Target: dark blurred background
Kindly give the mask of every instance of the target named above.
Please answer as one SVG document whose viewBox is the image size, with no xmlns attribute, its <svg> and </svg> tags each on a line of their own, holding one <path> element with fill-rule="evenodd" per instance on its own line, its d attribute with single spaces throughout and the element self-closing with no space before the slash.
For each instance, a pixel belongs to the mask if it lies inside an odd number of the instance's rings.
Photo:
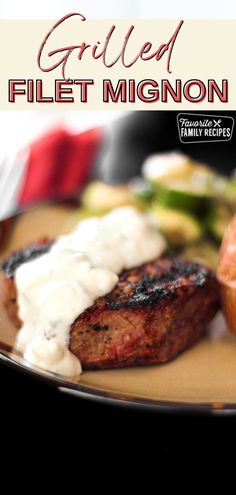
<svg viewBox="0 0 236 495">
<path fill-rule="evenodd" d="M 104 179 L 109 182 L 124 182 L 128 179 L 139 174 L 142 164 L 146 157 L 152 153 L 174 149 L 178 149 L 189 155 L 194 159 L 204 162 L 216 169 L 223 174 L 229 174 L 236 166 L 236 145 L 235 130 L 230 141 L 224 142 L 192 143 L 184 144 L 180 142 L 178 133 L 177 116 L 179 112 L 169 111 L 136 111 L 128 114 L 122 117 L 109 126 L 109 132 L 100 159 L 96 167 L 96 175 Z M 195 114 L 199 114 L 214 115 L 219 114 L 235 118 L 236 112 L 225 111 L 223 112 L 200 112 L 194 111 Z M 191 114 L 192 112 L 183 112 Z"/>
</svg>

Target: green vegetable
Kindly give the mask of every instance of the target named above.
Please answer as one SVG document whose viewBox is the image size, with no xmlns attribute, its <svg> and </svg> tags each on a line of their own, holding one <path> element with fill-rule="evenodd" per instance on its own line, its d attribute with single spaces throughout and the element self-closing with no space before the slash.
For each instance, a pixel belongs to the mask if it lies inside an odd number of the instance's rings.
<svg viewBox="0 0 236 495">
<path fill-rule="evenodd" d="M 159 203 L 163 205 L 171 208 L 184 210 L 196 213 L 202 212 L 206 211 L 209 201 L 209 195 L 206 193 L 195 191 L 193 187 L 186 187 L 186 185 L 177 184 L 175 185 L 170 185 L 167 187 L 159 187 L 158 190 L 157 195 Z"/>
<path fill-rule="evenodd" d="M 217 267 L 218 257 L 218 249 L 211 243 L 207 241 L 201 240 L 191 245 L 186 247 L 181 253 L 184 258 L 190 261 L 193 261 L 204 264 L 210 268 L 215 271 Z"/>
<path fill-rule="evenodd" d="M 226 182 L 225 187 L 223 193 L 223 197 L 226 203 L 232 208 L 233 212 L 236 212 L 236 179 L 231 179 Z"/>
<path fill-rule="evenodd" d="M 135 199 L 133 194 L 127 185 L 114 185 L 106 184 L 102 182 L 98 181 L 92 182 L 86 187 L 81 196 L 81 200 L 82 206 L 88 209 L 95 210 L 103 210 L 107 211 L 114 208 L 121 206 L 129 205 L 135 203 Z"/>
<path fill-rule="evenodd" d="M 185 210 L 185 211 L 199 214 L 205 212 L 209 205 L 210 200 L 214 197 L 216 185 L 217 177 L 209 168 L 195 164 L 195 162 L 189 162 L 188 167 L 185 166 L 185 171 L 180 168 L 176 170 L 174 175 L 173 171 L 159 178 L 159 181 L 157 178 L 151 182 L 152 186 L 156 188 L 158 201 L 163 205 L 172 208 Z"/>
<path fill-rule="evenodd" d="M 176 210 L 169 208 L 158 207 L 156 206 L 149 210 L 149 215 L 154 224 L 155 224 L 165 236 L 170 245 L 175 247 L 180 246 L 191 243 L 200 238 L 202 234 L 202 229 L 198 221 L 193 216 L 181 211 Z"/>
<path fill-rule="evenodd" d="M 146 205 L 150 204 L 150 202 L 154 199 L 157 194 L 157 191 L 155 186 L 148 182 L 138 177 L 134 179 L 129 183 L 129 185 L 130 189 L 137 201 Z"/>
<path fill-rule="evenodd" d="M 213 204 L 212 209 L 209 214 L 206 220 L 205 224 L 208 231 L 214 238 L 215 240 L 220 242 L 222 239 L 225 231 L 232 217 L 232 213 L 230 209 L 225 205 L 221 204 Z"/>
</svg>

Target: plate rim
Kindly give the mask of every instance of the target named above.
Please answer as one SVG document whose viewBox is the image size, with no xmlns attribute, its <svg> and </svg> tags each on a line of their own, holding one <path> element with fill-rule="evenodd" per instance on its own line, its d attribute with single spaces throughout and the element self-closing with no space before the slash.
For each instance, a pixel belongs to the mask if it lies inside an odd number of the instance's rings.
<svg viewBox="0 0 236 495">
<path fill-rule="evenodd" d="M 134 409 L 144 409 L 161 413 L 178 414 L 182 413 L 204 415 L 236 415 L 236 403 L 219 403 L 205 402 L 201 403 L 170 401 L 165 401 L 138 397 L 125 394 L 100 390 L 94 387 L 66 382 L 58 375 L 54 375 L 50 376 L 41 372 L 37 369 L 28 367 L 22 363 L 16 361 L 11 357 L 4 350 L 0 349 L 0 363 L 40 381 L 47 382 L 49 386 L 53 386 L 57 388 L 59 392 L 67 393 L 80 399 L 101 402 L 109 405 L 133 408 Z"/>
<path fill-rule="evenodd" d="M 0 363 L 13 369 L 21 373 L 29 376 L 41 382 L 45 382 L 50 386 L 56 387 L 60 391 L 75 396 L 80 399 L 105 403 L 107 405 L 119 406 L 123 407 L 139 409 L 144 409 L 161 413 L 174 414 L 178 414 L 219 415 L 236 415 L 236 403 L 205 402 L 201 403 L 174 401 L 165 401 L 154 399 L 143 398 L 136 396 L 131 396 L 126 393 L 112 392 L 101 390 L 91 386 L 82 385 L 79 383 L 65 382 L 59 375 L 40 372 L 40 369 L 32 368 L 23 363 L 18 362 L 12 357 L 8 351 L 0 347 Z M 20 218 L 23 213 L 34 210 L 42 209 L 46 206 L 57 206 L 64 205 L 66 201 L 49 201 L 42 204 L 27 208 L 23 211 L 18 212 L 10 217 L 13 220 Z"/>
</svg>

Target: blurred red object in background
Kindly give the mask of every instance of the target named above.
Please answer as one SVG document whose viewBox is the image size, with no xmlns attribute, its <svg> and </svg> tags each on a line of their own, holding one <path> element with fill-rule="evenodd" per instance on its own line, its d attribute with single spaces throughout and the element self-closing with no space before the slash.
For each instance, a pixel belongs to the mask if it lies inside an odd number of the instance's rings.
<svg viewBox="0 0 236 495">
<path fill-rule="evenodd" d="M 40 138 L 31 145 L 28 159 L 25 168 L 21 186 L 19 191 L 18 204 L 20 208 L 46 200 L 69 198 L 74 196 L 79 192 L 90 177 L 94 164 L 102 142 L 103 132 L 102 128 L 98 128 L 90 129 L 79 134 L 73 134 L 64 129 L 60 128 L 47 133 Z"/>
</svg>

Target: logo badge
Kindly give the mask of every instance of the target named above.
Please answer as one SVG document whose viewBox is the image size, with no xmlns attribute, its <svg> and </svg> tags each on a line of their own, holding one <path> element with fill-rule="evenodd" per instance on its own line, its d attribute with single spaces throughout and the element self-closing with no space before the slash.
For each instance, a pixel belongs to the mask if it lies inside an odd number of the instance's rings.
<svg viewBox="0 0 236 495">
<path fill-rule="evenodd" d="M 202 142 L 225 141 L 229 141 L 232 137 L 234 125 L 234 121 L 233 117 L 218 115 L 197 114 L 185 113 L 180 113 L 177 117 L 177 121 L 180 141 L 183 143 L 198 143 Z"/>
</svg>

